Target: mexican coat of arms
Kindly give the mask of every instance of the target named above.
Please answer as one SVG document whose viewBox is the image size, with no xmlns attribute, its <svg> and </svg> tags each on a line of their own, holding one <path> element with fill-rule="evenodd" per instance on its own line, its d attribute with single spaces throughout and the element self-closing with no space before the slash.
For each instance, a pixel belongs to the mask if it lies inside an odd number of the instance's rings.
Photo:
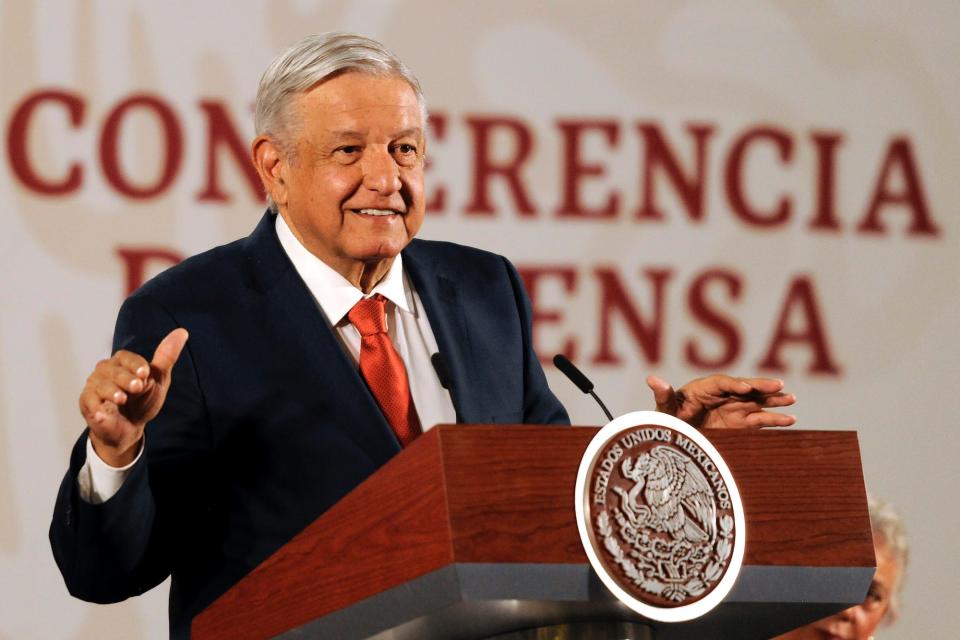
<svg viewBox="0 0 960 640">
<path fill-rule="evenodd" d="M 732 476 L 717 452 L 700 433 L 675 418 L 654 412 L 636 412 L 617 419 L 600 431 L 585 453 L 577 483 L 578 524 L 587 554 L 602 580 L 627 605 L 653 620 L 678 621 L 700 616 L 721 601 L 732 585 L 742 561 L 744 533 L 743 511 Z"/>
</svg>

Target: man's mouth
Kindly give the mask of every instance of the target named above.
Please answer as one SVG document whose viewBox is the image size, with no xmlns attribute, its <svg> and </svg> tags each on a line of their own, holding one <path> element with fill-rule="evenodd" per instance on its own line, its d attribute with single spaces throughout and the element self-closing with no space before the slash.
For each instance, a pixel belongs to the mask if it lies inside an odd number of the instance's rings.
<svg viewBox="0 0 960 640">
<path fill-rule="evenodd" d="M 366 208 L 364 209 L 354 209 L 353 211 L 358 214 L 363 215 L 378 217 L 387 216 L 397 214 L 401 212 L 390 209 L 380 209 Z"/>
</svg>

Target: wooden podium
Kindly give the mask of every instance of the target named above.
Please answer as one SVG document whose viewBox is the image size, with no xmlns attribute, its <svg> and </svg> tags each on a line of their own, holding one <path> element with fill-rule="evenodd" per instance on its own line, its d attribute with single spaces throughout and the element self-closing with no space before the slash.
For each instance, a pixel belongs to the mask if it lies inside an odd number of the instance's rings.
<svg viewBox="0 0 960 640">
<path fill-rule="evenodd" d="M 740 577 L 726 600 L 705 616 L 689 622 L 668 624 L 644 620 L 614 599 L 596 577 L 583 551 L 574 518 L 574 487 L 579 461 L 596 428 L 531 426 L 441 425 L 427 432 L 197 616 L 192 627 L 194 639 L 268 637 L 399 640 L 475 640 L 537 627 L 604 621 L 645 622 L 655 638 L 767 638 L 861 602 L 873 577 L 875 561 L 856 432 L 783 430 L 704 432 L 725 459 L 740 489 L 747 521 L 746 551 Z"/>
</svg>

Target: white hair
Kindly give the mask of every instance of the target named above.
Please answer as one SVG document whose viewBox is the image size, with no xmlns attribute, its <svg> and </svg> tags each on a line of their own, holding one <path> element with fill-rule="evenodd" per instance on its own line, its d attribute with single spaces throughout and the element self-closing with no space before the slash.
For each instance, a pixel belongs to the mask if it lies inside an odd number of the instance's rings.
<svg viewBox="0 0 960 640">
<path fill-rule="evenodd" d="M 336 75 L 349 71 L 353 71 L 381 76 L 396 75 L 405 80 L 415 92 L 424 122 L 426 121 L 426 105 L 419 82 L 406 65 L 379 42 L 356 34 L 336 32 L 308 36 L 290 47 L 271 62 L 261 78 L 256 98 L 255 115 L 256 135 L 269 135 L 283 144 L 288 123 L 290 102 L 293 97 Z"/>
<path fill-rule="evenodd" d="M 884 619 L 884 624 L 892 624 L 899 616 L 901 608 L 900 592 L 904 581 L 909 554 L 909 549 L 905 527 L 902 520 L 892 505 L 872 495 L 868 495 L 868 505 L 873 534 L 879 544 L 883 544 L 893 560 L 897 567 L 897 582 L 894 586 L 890 598 L 890 604 Z"/>
</svg>

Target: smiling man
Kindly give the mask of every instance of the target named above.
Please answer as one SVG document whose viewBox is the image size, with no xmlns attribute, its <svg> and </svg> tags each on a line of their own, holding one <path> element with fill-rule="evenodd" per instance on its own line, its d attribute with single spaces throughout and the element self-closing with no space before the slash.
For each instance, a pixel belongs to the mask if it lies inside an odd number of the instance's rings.
<svg viewBox="0 0 960 640">
<path fill-rule="evenodd" d="M 420 102 L 411 84 L 400 75 L 374 75 L 367 73 L 344 73 L 332 78 L 298 96 L 291 104 L 290 116 L 296 123 L 296 139 L 286 141 L 288 125 L 280 123 L 275 133 L 272 126 L 253 141 L 253 158 L 264 184 L 284 220 L 299 243 L 357 288 L 367 293 L 389 272 L 394 260 L 419 231 L 425 211 L 423 174 L 425 143 Z M 290 154 L 282 147 L 290 145 Z"/>
<path fill-rule="evenodd" d="M 58 497 L 50 534 L 54 555 L 72 594 L 94 602 L 114 602 L 147 591 L 171 574 L 170 635 L 187 637 L 192 617 L 432 425 L 443 422 L 510 423 L 567 423 L 567 414 L 549 388 L 532 346 L 530 305 L 514 267 L 501 256 L 463 246 L 414 239 L 424 219 L 425 108 L 418 82 L 403 63 L 376 42 L 350 33 L 308 37 L 285 52 L 265 71 L 258 93 L 252 157 L 270 199 L 270 209 L 249 237 L 190 258 L 147 283 L 124 302 L 117 319 L 113 356 L 98 363 L 81 394 L 80 409 L 88 428 L 75 445 Z M 649 379 L 657 407 L 703 426 L 789 425 L 793 418 L 768 410 L 793 403 L 779 381 L 712 376 L 692 382 L 677 392 L 661 379 Z M 438 353 L 445 366 L 433 368 Z"/>
</svg>

